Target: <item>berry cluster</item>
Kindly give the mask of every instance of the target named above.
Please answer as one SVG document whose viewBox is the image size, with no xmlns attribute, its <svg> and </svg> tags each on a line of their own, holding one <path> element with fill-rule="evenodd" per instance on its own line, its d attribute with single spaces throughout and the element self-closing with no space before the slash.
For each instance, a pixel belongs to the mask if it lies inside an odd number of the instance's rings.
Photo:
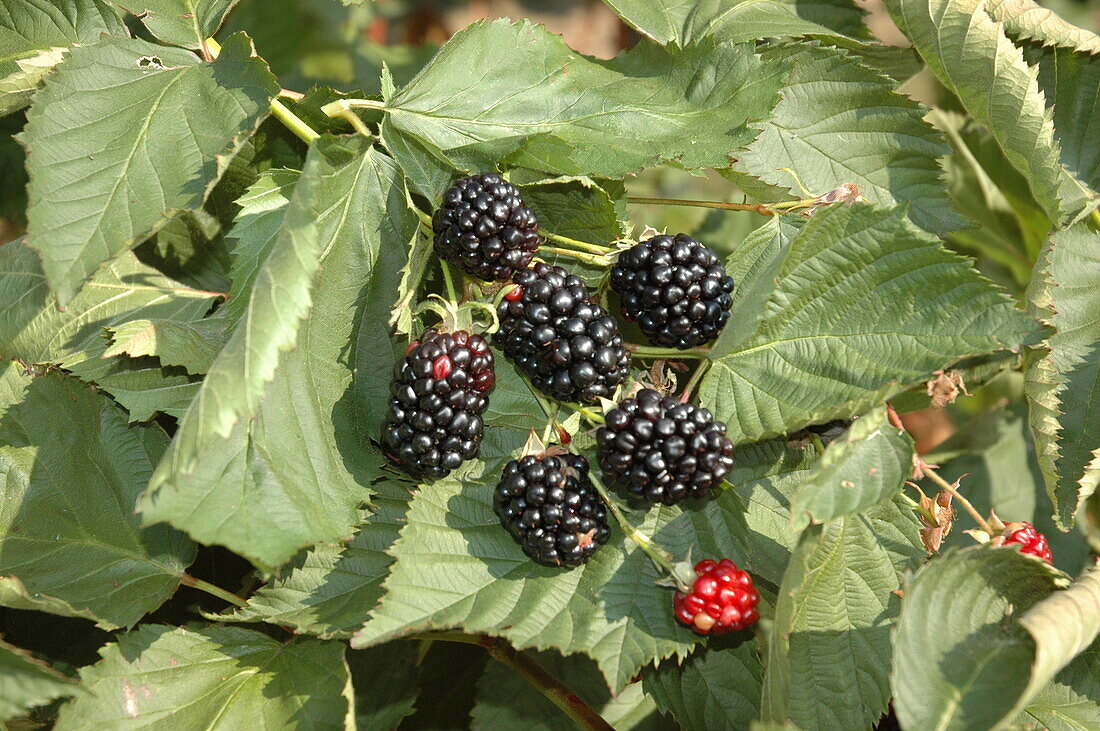
<svg viewBox="0 0 1100 731">
<path fill-rule="evenodd" d="M 636 322 L 649 341 L 659 346 L 686 349 L 706 343 L 714 339 L 728 320 L 734 282 L 726 273 L 716 253 L 698 241 L 684 234 L 655 236 L 621 253 L 610 275 L 610 283 L 620 298 L 624 318 Z"/>
<path fill-rule="evenodd" d="M 605 415 L 605 425 L 597 431 L 598 450 L 601 468 L 632 493 L 652 501 L 671 505 L 687 498 L 703 497 L 711 488 L 719 486 L 732 466 L 732 443 L 725 437 L 726 425 L 715 420 L 708 410 L 667 397 L 652 389 L 644 389 Z"/>
<path fill-rule="evenodd" d="M 471 275 L 487 281 L 505 280 L 529 264 L 540 243 L 537 216 L 524 203 L 516 187 L 503 181 L 496 173 L 486 173 L 460 179 L 443 195 L 443 205 L 437 210 L 433 220 L 436 253 L 443 258 L 452 262 Z"/>
<path fill-rule="evenodd" d="M 630 354 L 623 345 L 618 325 L 592 298 L 583 281 L 559 267 L 537 262 L 530 268 L 517 272 L 512 279 L 516 287 L 509 291 L 499 305 L 500 329 L 493 340 L 539 390 L 558 400 L 593 402 L 601 397 L 610 398 L 629 373 Z"/>
<path fill-rule="evenodd" d="M 488 403 L 488 396 L 495 383 L 492 352 L 484 338 L 464 331 L 448 333 L 430 329 L 410 345 L 405 356 L 396 366 L 388 415 L 383 428 L 382 442 L 385 453 L 414 476 L 437 479 L 445 476 L 464 461 L 477 456 L 483 431 L 482 414 Z"/>
<path fill-rule="evenodd" d="M 749 574 L 739 569 L 733 561 L 724 558 L 719 563 L 709 559 L 698 562 L 694 567 L 697 577 L 688 593 L 677 591 L 674 602 L 674 609 L 677 619 L 701 634 L 721 634 L 742 629 L 755 623 L 758 619 L 756 606 L 759 601 L 759 595 Z"/>
<path fill-rule="evenodd" d="M 559 455 L 530 455 L 507 463 L 494 496 L 494 508 L 504 527 L 520 545 L 525 554 L 540 564 L 547 566 L 575 566 L 585 563 L 609 537 L 606 508 L 590 481 L 588 461 L 577 455 L 563 454 Z"/>
<path fill-rule="evenodd" d="M 1008 526 L 1016 529 L 1005 534 L 1005 543 L 1021 544 L 1020 552 L 1036 556 L 1049 563 L 1053 563 L 1053 556 L 1046 537 L 1037 531 L 1031 523 L 1022 521 Z"/>
</svg>

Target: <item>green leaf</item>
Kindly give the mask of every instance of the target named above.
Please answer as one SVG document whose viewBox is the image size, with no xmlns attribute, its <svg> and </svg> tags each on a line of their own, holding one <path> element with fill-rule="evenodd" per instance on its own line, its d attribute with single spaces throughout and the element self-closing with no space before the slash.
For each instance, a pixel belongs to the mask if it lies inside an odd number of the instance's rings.
<svg viewBox="0 0 1100 731">
<path fill-rule="evenodd" d="M 919 523 L 909 503 L 898 496 L 894 500 L 824 525 L 811 526 L 803 532 L 781 585 L 773 629 L 769 636 L 763 695 L 763 721 L 779 723 L 789 719 L 802 729 L 866 728 L 875 723 L 887 709 L 890 698 L 889 675 L 893 654 L 890 637 L 900 601 L 895 594 L 906 571 L 917 567 L 925 553 L 918 537 Z"/>
<path fill-rule="evenodd" d="M 1007 718 L 1012 706 L 1027 688 L 1036 641 L 1012 618 L 1026 613 L 1032 606 L 1049 595 L 1060 581 L 1057 574 L 1044 563 L 1011 549 L 981 546 L 946 553 L 926 564 L 908 583 L 894 639 L 895 663 L 891 679 L 895 711 L 903 728 L 994 728 Z"/>
<path fill-rule="evenodd" d="M 554 178 L 520 182 L 514 173 L 510 180 L 520 186 L 525 201 L 537 214 L 542 232 L 604 246 L 626 234 L 620 220 L 625 217 L 625 190 L 619 181 L 595 181 L 585 178 Z M 557 245 L 550 239 L 548 245 Z"/>
<path fill-rule="evenodd" d="M 349 539 L 360 520 L 359 505 L 369 497 L 383 460 L 367 439 L 379 433 L 388 397 L 388 377 L 395 363 L 386 325 L 405 260 L 405 246 L 419 222 L 407 207 L 400 175 L 393 162 L 362 139 L 325 137 L 317 141 L 287 209 L 284 235 L 308 221 L 315 232 L 308 244 L 325 273 L 312 288 L 312 307 L 288 344 L 298 346 L 282 356 L 273 378 L 224 439 L 212 431 L 200 432 L 204 391 L 217 396 L 211 403 L 225 404 L 221 389 L 236 398 L 249 349 L 247 338 L 277 316 L 291 283 L 269 266 L 274 256 L 282 263 L 297 261 L 295 247 L 279 252 L 293 237 L 281 235 L 253 285 L 251 309 L 217 359 L 141 503 L 147 520 L 171 522 L 207 543 L 225 545 L 268 571 L 292 558 L 303 546 Z M 211 380 L 218 371 L 217 392 Z M 311 274 L 300 283 L 310 287 Z"/>
<path fill-rule="evenodd" d="M 132 358 L 124 356 L 105 359 L 93 353 L 86 353 L 63 361 L 62 367 L 109 394 L 128 411 L 130 422 L 148 421 L 159 412 L 182 420 L 201 386 L 201 377 L 188 375 L 181 367 L 162 367 L 157 359 L 148 357 Z"/>
<path fill-rule="evenodd" d="M 28 221 L 29 245 L 40 253 L 48 281 L 62 306 L 68 305 L 95 269 L 142 240 L 169 221 L 165 214 L 176 209 L 198 209 L 236 151 L 268 112 L 268 102 L 279 87 L 261 59 L 250 57 L 251 45 L 244 34 L 229 38 L 218 61 L 205 65 L 191 52 L 124 38 L 107 38 L 93 46 L 74 49 L 35 98 L 22 139 L 28 150 L 27 166 L 30 176 Z"/>
<path fill-rule="evenodd" d="M 1051 218 L 1057 220 L 1080 211 L 1095 194 L 1062 167 L 1052 119 L 1037 81 L 1037 71 L 1026 63 L 1023 53 L 1006 35 L 1004 26 L 990 17 L 983 2 L 976 0 L 887 0 L 887 8 L 935 75 L 958 99 L 967 112 L 991 131 L 1011 164 L 1026 178 L 1036 199 Z"/>
<path fill-rule="evenodd" d="M 922 119 L 927 109 L 895 91 L 895 82 L 862 65 L 858 59 L 842 49 L 798 46 L 772 51 L 769 57 L 794 60 L 794 67 L 787 79 L 781 99 L 755 141 L 738 156 L 737 169 L 802 196 L 792 175 L 781 168 L 791 168 L 808 190 L 818 196 L 847 183 L 855 183 L 866 200 L 885 206 L 907 203 L 912 221 L 929 232 L 941 233 L 966 227 L 966 220 L 953 209 L 943 185 L 939 159 L 950 151 L 941 134 Z"/>
<path fill-rule="evenodd" d="M 1038 83 L 1053 117 L 1056 140 L 1060 148 L 1062 163 L 1076 178 L 1094 191 L 1100 189 L 1100 159 L 1094 141 L 1100 132 L 1094 109 L 1100 104 L 1100 56 L 1077 52 L 1070 49 L 1038 49 L 1033 47 L 1025 49 L 1025 59 L 1038 68 Z"/>
<path fill-rule="evenodd" d="M 275 578 L 249 598 L 248 607 L 218 619 L 244 622 L 263 621 L 326 637 L 347 637 L 364 622 L 383 594 L 381 586 L 394 560 L 387 552 L 404 524 L 411 493 L 409 485 L 391 481 L 384 481 L 372 486 L 379 491 L 373 499 L 374 511 L 363 523 L 353 539 L 345 545 L 336 543 L 321 544 L 302 553 Z"/>
<path fill-rule="evenodd" d="M 710 357 L 719 358 L 731 352 L 755 332 L 766 310 L 766 306 L 778 284 L 778 276 L 789 249 L 790 240 L 800 228 L 800 224 L 775 215 L 768 222 L 751 232 L 740 241 L 726 260 L 726 269 L 737 285 L 734 291 L 729 321 L 711 347 Z"/>
<path fill-rule="evenodd" d="M 624 56 L 601 63 L 571 51 L 559 37 L 525 21 L 517 23 L 502 20 L 476 23 L 454 35 L 414 80 L 387 99 L 382 138 L 414 182 L 422 178 L 434 186 L 439 172 L 417 173 L 426 158 L 435 169 L 448 164 L 463 171 L 490 167 L 506 156 L 510 163 L 558 174 L 616 178 L 667 159 L 687 168 L 728 167 L 731 152 L 749 143 L 756 134 L 747 123 L 763 118 L 774 104 L 781 77 L 787 67 L 784 63 L 762 64 L 749 46 L 718 45 L 709 41 L 681 51 L 641 43 Z M 546 84 L 548 73 L 568 69 Z M 443 190 L 420 190 L 433 199 Z"/>
<path fill-rule="evenodd" d="M 136 318 L 188 320 L 200 318 L 214 301 L 214 293 L 189 289 L 143 264 L 131 253 L 123 254 L 98 271 L 64 310 L 59 310 L 52 300 L 41 263 L 35 253 L 22 239 L 0 246 L 0 300 L 6 304 L 0 312 L 0 358 L 17 359 L 28 364 L 61 363 L 102 355 L 107 346 L 104 330 Z"/>
<path fill-rule="evenodd" d="M 283 225 L 285 214 L 301 172 L 296 170 L 274 169 L 263 172 L 236 202 L 240 209 L 226 238 L 232 247 L 230 276 L 231 286 L 226 310 L 229 318 L 235 320 L 240 319 L 248 309 L 251 294 L 262 266 L 270 254 Z"/>
<path fill-rule="evenodd" d="M 622 689 L 644 664 L 675 654 L 686 655 L 698 640 L 677 622 L 670 611 L 672 592 L 654 585 L 659 576 L 647 557 L 617 531 L 585 566 L 569 570 L 542 567 L 529 560 L 501 526 L 492 508 L 492 486 L 498 482 L 502 461 L 469 463 L 452 475 L 418 492 L 410 505 L 406 525 L 390 551 L 396 560 L 384 585 L 386 593 L 352 643 L 353 647 L 366 647 L 420 630 L 460 627 L 471 633 L 485 632 L 507 638 L 516 648 L 557 649 L 564 654 L 582 652 L 595 659 L 613 691 Z M 656 506 L 637 527 L 650 536 L 679 511 Z"/>
<path fill-rule="evenodd" d="M 284 644 L 256 631 L 233 627 L 178 627 L 145 624 L 101 649 L 102 660 L 81 670 L 81 683 L 89 692 L 62 707 L 56 727 L 61 731 L 99 726 L 121 729 L 147 728 L 166 724 L 184 728 L 282 728 L 305 725 L 317 728 L 342 728 L 349 711 L 349 677 L 342 644 L 296 637 Z"/>
<path fill-rule="evenodd" d="M 1038 324 L 1016 309 L 1006 295 L 976 273 L 969 262 L 942 249 L 937 241 L 908 224 L 901 209 L 880 210 L 864 204 L 841 205 L 818 210 L 792 241 L 779 275 L 780 282 L 754 335 L 725 356 L 714 360 L 700 387 L 700 401 L 728 424 L 730 438 L 738 443 L 787 433 L 805 425 L 853 415 L 928 377 L 931 372 L 965 357 L 1034 342 L 1043 333 Z"/>
<path fill-rule="evenodd" d="M 533 731 L 554 731 L 570 727 L 573 723 L 564 712 L 514 669 L 498 661 L 491 661 L 478 681 L 476 702 L 471 714 L 471 728 L 498 731 L 511 729 Z M 530 658 L 566 686 L 573 694 L 598 713 L 616 729 L 632 729 L 655 709 L 654 701 L 642 695 L 641 683 L 634 683 L 615 696 L 611 695 L 596 664 L 582 655 L 563 656 L 555 651 L 529 653 Z"/>
<path fill-rule="evenodd" d="M 180 366 L 193 374 L 202 374 L 208 370 L 229 336 L 229 320 L 223 316 L 186 322 L 166 319 L 151 320 L 143 319 L 130 321 L 110 329 L 114 341 L 104 353 L 104 358 L 126 353 L 132 357 L 157 356 L 161 364 L 169 366 Z"/>
<path fill-rule="evenodd" d="M 1100 52 L 1100 37 L 1093 32 L 1073 25 L 1062 19 L 1055 11 L 1040 6 L 1030 0 L 988 0 L 985 6 L 988 12 L 993 19 L 1003 24 L 1007 33 L 1016 40 L 1024 39 L 1037 41 L 1046 46 L 1057 46 L 1094 54 Z"/>
<path fill-rule="evenodd" d="M 7 115 L 24 107 L 41 81 L 64 56 L 66 49 L 75 45 L 90 44 L 98 41 L 101 34 L 124 34 L 125 30 L 123 23 L 107 4 L 98 0 L 8 0 L 0 9 L 0 116 Z"/>
<path fill-rule="evenodd" d="M 198 50 L 206 38 L 213 36 L 237 0 L 112 0 L 116 4 L 138 17 L 146 28 L 158 39 L 167 44 Z"/>
<path fill-rule="evenodd" d="M 1036 651 L 1031 671 L 1031 679 L 1026 693 L 1016 700 L 1013 716 L 1029 704 L 1031 699 L 1077 656 L 1093 644 L 1100 632 L 1100 567 L 1094 565 L 1066 590 L 1057 592 L 1036 604 L 1020 619 L 1020 623 L 1034 638 Z"/>
<path fill-rule="evenodd" d="M 159 427 L 129 427 L 119 408 L 75 379 L 53 373 L 32 378 L 11 363 L 0 371 L 0 468 L 3 510 L 0 514 L 0 575 L 16 576 L 32 600 L 44 595 L 43 611 L 54 609 L 56 599 L 91 615 L 104 629 L 132 625 L 175 593 L 185 569 L 195 556 L 195 546 L 184 536 L 165 526 L 142 529 L 133 507 L 167 441 Z"/>
<path fill-rule="evenodd" d="M 625 21 L 641 33 L 660 43 L 674 42 L 681 46 L 708 37 L 739 42 L 756 39 L 822 35 L 840 37 L 845 33 L 857 37 L 866 35 L 860 8 L 849 2 L 774 2 L 767 0 L 733 3 L 723 0 L 605 0 Z"/>
<path fill-rule="evenodd" d="M 43 705 L 57 698 L 75 695 L 81 691 L 73 680 L 55 671 L 47 664 L 35 658 L 28 652 L 0 640 L 0 722 L 6 721 L 34 707 Z"/>
<path fill-rule="evenodd" d="M 688 731 L 710 731 L 727 728 L 744 728 L 759 718 L 763 673 L 759 644 L 752 638 L 732 644 L 728 641 L 715 641 L 692 655 L 679 666 L 667 660 L 656 669 L 647 668 L 643 675 L 645 692 L 653 697 L 661 711 L 672 716 L 681 727 Z"/>
<path fill-rule="evenodd" d="M 843 436 L 830 443 L 795 495 L 791 508 L 794 529 L 800 531 L 812 522 L 826 522 L 860 512 L 889 499 L 897 493 L 912 474 L 914 450 L 912 440 L 906 432 L 896 429 L 887 421 L 884 408 L 879 407 L 857 419 Z"/>
<path fill-rule="evenodd" d="M 1100 485 L 1100 304 L 1095 296 L 1095 284 L 1100 273 L 1099 235 L 1082 223 L 1051 235 L 1036 265 L 1036 274 L 1028 293 L 1031 310 L 1055 327 L 1057 332 L 1039 349 L 1029 355 L 1026 372 L 1030 417 L 1040 464 L 1055 510 L 1055 521 L 1064 529 L 1072 526 L 1079 506 Z"/>
<path fill-rule="evenodd" d="M 1087 731 L 1100 725 L 1100 649 L 1100 642 L 1096 642 L 1090 649 L 1079 655 L 1044 688 L 1032 699 L 1025 710 L 1026 714 L 1051 731 Z"/>
</svg>

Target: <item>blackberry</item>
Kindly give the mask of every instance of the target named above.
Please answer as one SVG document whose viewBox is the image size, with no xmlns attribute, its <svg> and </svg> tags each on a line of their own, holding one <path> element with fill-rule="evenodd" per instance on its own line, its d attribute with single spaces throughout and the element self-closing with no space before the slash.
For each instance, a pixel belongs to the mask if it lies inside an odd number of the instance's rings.
<svg viewBox="0 0 1100 731">
<path fill-rule="evenodd" d="M 494 508 L 503 526 L 521 546 L 524 553 L 538 563 L 547 566 L 575 566 L 585 563 L 609 537 L 606 507 L 588 477 L 588 461 L 579 455 L 563 454 L 558 456 L 530 455 L 507 463 L 494 495 Z"/>
<path fill-rule="evenodd" d="M 418 341 L 412 343 L 395 369 L 388 415 L 382 430 L 382 444 L 385 453 L 414 477 L 437 479 L 445 476 L 464 461 L 477 456 L 483 432 L 482 414 L 488 403 L 488 395 L 495 383 L 493 355 L 485 338 L 463 331 L 448 333 L 428 328 Z"/>
<path fill-rule="evenodd" d="M 484 173 L 460 179 L 444 193 L 442 206 L 436 211 L 433 221 L 436 253 L 471 275 L 487 281 L 506 280 L 517 270 L 526 268 L 540 243 L 537 216 L 524 203 L 517 188 L 493 173 Z"/>
<path fill-rule="evenodd" d="M 683 234 L 655 236 L 634 246 L 620 254 L 610 276 L 610 284 L 619 296 L 623 315 L 627 320 L 636 321 L 641 331 L 651 343 L 664 347 L 686 349 L 706 343 L 714 339 L 728 320 L 734 285 L 715 252 L 696 240 Z"/>
<path fill-rule="evenodd" d="M 598 454 L 602 471 L 633 494 L 651 501 L 671 505 L 687 498 L 703 497 L 710 488 L 719 486 L 732 466 L 733 444 L 725 437 L 726 425 L 715 420 L 708 410 L 664 396 L 652 389 L 643 389 L 634 398 L 626 400 L 605 415 L 605 425 L 597 431 Z"/>
<path fill-rule="evenodd" d="M 540 262 L 513 275 L 513 282 L 518 286 L 507 293 L 499 305 L 500 328 L 493 340 L 541 392 L 560 400 L 593 402 L 602 397 L 611 397 L 629 373 L 630 354 L 623 345 L 618 325 L 606 311 L 594 301 L 582 281 L 561 268 Z"/>
</svg>

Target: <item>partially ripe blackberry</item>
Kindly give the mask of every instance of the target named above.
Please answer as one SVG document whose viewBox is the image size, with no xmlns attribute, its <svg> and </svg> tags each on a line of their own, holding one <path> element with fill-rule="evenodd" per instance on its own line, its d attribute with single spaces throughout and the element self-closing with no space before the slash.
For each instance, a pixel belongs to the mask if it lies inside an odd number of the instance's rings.
<svg viewBox="0 0 1100 731">
<path fill-rule="evenodd" d="M 601 397 L 610 398 L 629 373 L 630 354 L 623 345 L 618 323 L 594 301 L 582 280 L 561 268 L 539 262 L 513 276 L 513 282 L 518 286 L 507 293 L 498 308 L 500 327 L 493 340 L 540 391 L 558 400 L 594 402 Z"/>
<path fill-rule="evenodd" d="M 619 296 L 624 317 L 635 322 L 650 342 L 663 347 L 685 349 L 704 344 L 714 339 L 728 320 L 734 285 L 715 252 L 689 236 L 679 234 L 654 236 L 621 253 L 610 274 L 610 284 Z"/>
<path fill-rule="evenodd" d="M 743 629 L 756 623 L 759 617 L 756 607 L 759 601 L 759 595 L 749 574 L 739 569 L 733 561 L 725 558 L 718 562 L 708 559 L 696 564 L 694 568 L 697 577 L 687 593 L 677 590 L 674 601 L 674 611 L 678 620 L 700 634 L 718 635 Z"/>
<path fill-rule="evenodd" d="M 1005 534 L 1005 544 L 1012 543 L 1021 544 L 1020 552 L 1036 556 L 1050 564 L 1054 560 L 1046 537 L 1037 531 L 1031 523 L 1024 521 L 1008 524 Z"/>
<path fill-rule="evenodd" d="M 609 537 L 606 507 L 590 482 L 588 461 L 577 455 L 530 455 L 507 463 L 494 495 L 494 508 L 503 526 L 521 546 L 524 553 L 538 563 L 547 566 L 575 566 L 585 563 Z"/>
<path fill-rule="evenodd" d="M 598 455 L 603 473 L 633 494 L 651 501 L 671 505 L 686 499 L 706 496 L 711 488 L 718 487 L 732 466 L 733 444 L 725 437 L 726 425 L 715 420 L 708 410 L 667 397 L 652 389 L 643 389 L 634 398 L 626 400 L 605 415 L 605 425 L 597 431 Z"/>
<path fill-rule="evenodd" d="M 493 356 L 488 344 L 481 336 L 462 331 L 446 333 L 430 328 L 424 332 L 419 341 L 413 342 L 395 368 L 388 415 L 382 430 L 382 444 L 386 455 L 414 477 L 436 479 L 443 477 L 467 460 L 477 456 L 483 432 L 482 414 L 488 403 L 488 396 L 495 383 Z"/>
<path fill-rule="evenodd" d="M 436 253 L 471 275 L 487 281 L 506 280 L 517 270 L 527 267 L 540 243 L 537 216 L 525 204 L 515 186 L 505 182 L 495 173 L 485 173 L 460 179 L 444 193 L 442 206 L 436 211 L 433 221 Z"/>
</svg>

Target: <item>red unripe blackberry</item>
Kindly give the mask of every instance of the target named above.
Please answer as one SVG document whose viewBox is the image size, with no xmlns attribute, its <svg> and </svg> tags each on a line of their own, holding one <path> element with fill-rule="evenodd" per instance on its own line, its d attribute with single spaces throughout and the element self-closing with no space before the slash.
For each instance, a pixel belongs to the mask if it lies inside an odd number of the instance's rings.
<svg viewBox="0 0 1100 731">
<path fill-rule="evenodd" d="M 443 477 L 466 460 L 477 456 L 483 432 L 482 416 L 495 381 L 492 352 L 483 337 L 463 331 L 448 333 L 430 329 L 424 332 L 419 341 L 412 343 L 396 366 L 391 388 L 389 412 L 382 431 L 382 443 L 385 454 L 414 477 L 436 479 Z"/>
<path fill-rule="evenodd" d="M 498 308 L 500 327 L 493 340 L 540 391 L 558 400 L 594 402 L 601 397 L 610 398 L 629 373 L 630 354 L 623 345 L 618 323 L 593 300 L 587 288 L 579 278 L 558 267 L 539 262 L 513 275 L 513 281 L 518 287 L 505 295 Z"/>
<path fill-rule="evenodd" d="M 485 173 L 460 179 L 444 193 L 442 206 L 436 211 L 433 221 L 436 253 L 471 275 L 487 281 L 506 280 L 517 270 L 526 268 L 540 243 L 537 216 L 524 203 L 517 188 L 505 182 L 496 173 Z"/>
<path fill-rule="evenodd" d="M 1005 533 L 1005 543 L 1014 543 L 1021 544 L 1020 552 L 1036 556 L 1050 563 L 1054 560 L 1046 537 L 1037 531 L 1031 523 L 1024 521 L 1016 523 L 1012 523 L 1007 527 L 1012 531 Z"/>
<path fill-rule="evenodd" d="M 529 455 L 507 463 L 494 495 L 494 508 L 503 526 L 521 546 L 524 553 L 538 563 L 547 566 L 575 566 L 585 563 L 609 537 L 606 507 L 590 482 L 588 461 L 576 454 Z"/>
<path fill-rule="evenodd" d="M 605 425 L 597 431 L 598 453 L 602 472 L 615 482 L 626 487 L 629 492 L 651 501 L 671 505 L 685 499 L 705 496 L 711 488 L 718 487 L 732 466 L 733 444 L 725 437 L 726 424 L 715 420 L 708 410 L 667 397 L 652 389 L 643 389 L 634 398 L 625 400 L 605 415 Z"/>
<path fill-rule="evenodd" d="M 655 236 L 634 246 L 620 254 L 610 274 L 610 284 L 619 296 L 624 317 L 637 323 L 639 328 L 651 343 L 664 347 L 685 349 L 704 344 L 714 339 L 728 320 L 734 285 L 715 252 L 689 236 L 679 234 Z"/>
<path fill-rule="evenodd" d="M 675 615 L 679 621 L 701 634 L 717 635 L 739 630 L 754 625 L 759 618 L 756 607 L 759 601 L 759 596 L 748 573 L 739 569 L 735 563 L 728 559 L 723 559 L 719 562 L 707 559 L 696 564 L 694 568 L 697 576 L 689 593 L 676 592 L 674 604 Z"/>
</svg>

